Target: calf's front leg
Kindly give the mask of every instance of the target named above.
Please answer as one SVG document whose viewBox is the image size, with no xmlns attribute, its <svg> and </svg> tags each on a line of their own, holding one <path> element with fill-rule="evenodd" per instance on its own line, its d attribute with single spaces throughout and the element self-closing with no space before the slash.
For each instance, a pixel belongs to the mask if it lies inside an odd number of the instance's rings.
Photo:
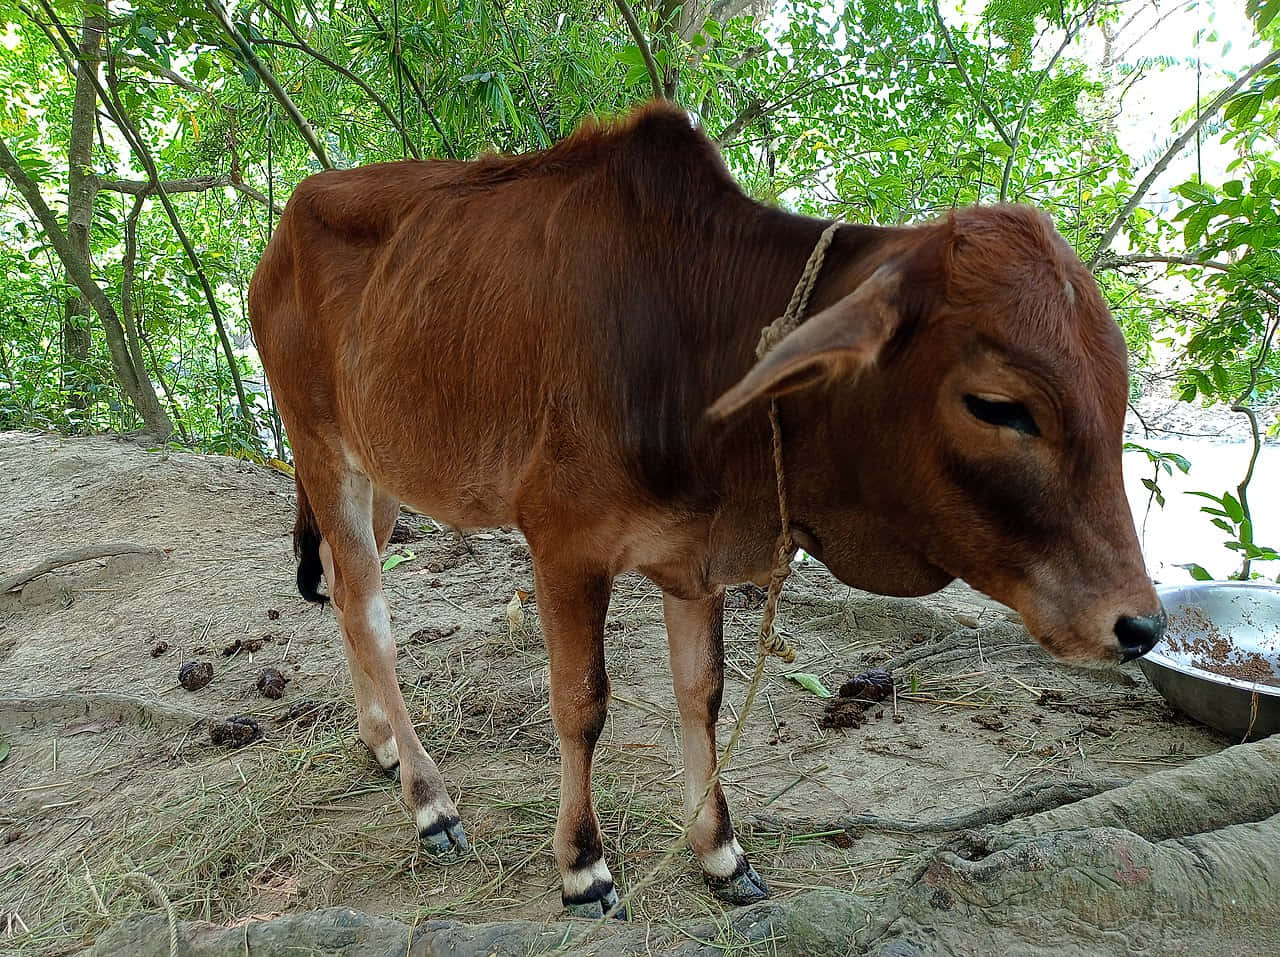
<svg viewBox="0 0 1280 957">
<path fill-rule="evenodd" d="M 562 881 L 562 901 L 573 917 L 597 918 L 617 907 L 618 897 L 610 871 L 604 859 L 602 837 L 592 798 L 591 775 L 593 753 L 606 719 L 610 686 L 604 663 L 603 636 L 611 585 L 609 576 L 594 571 L 542 562 L 535 554 L 535 591 L 550 663 L 550 702 L 553 721 L 559 737 L 561 754 L 561 795 L 553 846 Z"/>
<path fill-rule="evenodd" d="M 690 826 L 689 843 L 699 860 L 708 886 L 717 897 L 731 904 L 742 905 L 762 901 L 771 895 L 767 884 L 752 867 L 735 836 L 721 784 L 717 780 L 699 811 L 698 807 L 712 779 L 716 761 L 716 727 L 723 691 L 724 656 L 723 641 L 723 591 L 707 599 L 682 600 L 664 592 L 664 606 L 674 687 L 680 716 L 685 772 L 684 801 L 687 821 L 698 811 Z"/>
</svg>

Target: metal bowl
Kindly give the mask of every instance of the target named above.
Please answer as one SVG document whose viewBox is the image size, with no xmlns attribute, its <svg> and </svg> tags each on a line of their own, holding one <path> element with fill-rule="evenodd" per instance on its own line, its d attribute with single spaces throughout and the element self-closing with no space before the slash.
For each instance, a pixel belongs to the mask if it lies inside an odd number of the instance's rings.
<svg viewBox="0 0 1280 957">
<path fill-rule="evenodd" d="M 1170 620 L 1163 642 L 1137 662 L 1147 678 L 1174 707 L 1198 721 L 1241 741 L 1259 739 L 1280 731 L 1280 585 L 1216 582 L 1158 588 Z"/>
</svg>

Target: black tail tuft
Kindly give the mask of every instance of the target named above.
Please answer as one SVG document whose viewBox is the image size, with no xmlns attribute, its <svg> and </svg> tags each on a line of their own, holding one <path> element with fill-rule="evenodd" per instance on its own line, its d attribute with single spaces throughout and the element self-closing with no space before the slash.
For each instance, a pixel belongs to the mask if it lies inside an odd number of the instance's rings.
<svg viewBox="0 0 1280 957">
<path fill-rule="evenodd" d="M 297 586 L 302 598 L 321 605 L 328 603 L 328 597 L 317 590 L 323 574 L 323 567 L 318 553 L 322 537 L 301 481 L 295 476 L 297 491 L 297 517 L 294 530 L 294 550 L 298 561 L 297 572 Z"/>
</svg>

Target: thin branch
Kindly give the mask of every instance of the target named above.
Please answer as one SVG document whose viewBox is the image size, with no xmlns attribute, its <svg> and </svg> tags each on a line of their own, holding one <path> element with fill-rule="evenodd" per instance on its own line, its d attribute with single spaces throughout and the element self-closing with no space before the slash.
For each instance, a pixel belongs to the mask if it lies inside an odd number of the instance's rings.
<svg viewBox="0 0 1280 957">
<path fill-rule="evenodd" d="M 1065 34 L 1061 43 L 1039 75 L 1027 97 L 1013 132 L 1009 155 L 1006 159 L 1002 175 L 999 199 L 1001 203 L 1006 202 L 1011 175 L 1017 156 L 1022 134 L 1032 106 L 1036 96 L 1059 59 L 1084 26 L 1091 21 L 1096 4 L 1079 16 Z"/>
<path fill-rule="evenodd" d="M 1264 337 L 1262 345 L 1250 368 L 1250 381 L 1231 407 L 1232 411 L 1246 415 L 1250 425 L 1252 444 L 1251 454 L 1245 474 L 1237 487 L 1237 496 L 1242 512 L 1241 533 L 1246 523 L 1250 526 L 1247 544 L 1242 533 L 1241 542 L 1248 545 L 1255 545 L 1252 534 L 1252 514 L 1248 493 L 1262 445 L 1257 415 L 1253 408 L 1246 403 L 1257 385 L 1259 374 L 1265 363 L 1280 322 L 1279 318 L 1271 322 Z M 1248 580 L 1251 569 L 1252 557 L 1246 551 L 1237 577 L 1241 580 Z"/>
<path fill-rule="evenodd" d="M 1173 160 L 1187 145 L 1206 121 L 1213 116 L 1245 85 L 1266 68 L 1280 60 L 1280 49 L 1275 49 L 1239 77 L 1210 103 L 1172 144 L 1154 165 L 1104 232 L 1097 248 L 1087 264 L 1090 269 L 1094 268 L 1107 252 L 1121 229 L 1144 198 L 1154 182 Z"/>
<path fill-rule="evenodd" d="M 210 91 L 189 80 L 172 70 L 145 59 L 129 55 L 119 56 L 120 62 L 132 68 L 158 76 L 187 91 L 210 97 L 214 96 Z"/>
<path fill-rule="evenodd" d="M 269 209 L 274 215 L 279 216 L 283 211 L 282 207 L 275 204 L 265 195 L 255 188 L 233 178 L 228 185 L 238 192 L 257 203 Z"/>
<path fill-rule="evenodd" d="M 653 97 L 656 101 L 666 99 L 660 74 L 649 45 L 635 16 L 626 0 L 614 0 L 615 5 L 623 18 L 631 34 L 639 49 L 649 75 Z"/>
<path fill-rule="evenodd" d="M 108 58 L 107 71 L 108 83 L 106 91 L 99 86 L 99 94 L 104 104 L 110 107 L 115 122 L 128 141 L 135 155 L 143 165 L 175 232 L 191 264 L 204 293 L 222 346 L 227 358 L 234 387 L 242 415 L 247 423 L 252 418 L 241 378 L 235 362 L 234 354 L 214 291 L 201 262 L 169 196 L 165 191 L 155 163 L 136 126 L 128 115 L 116 92 L 117 77 L 113 62 Z M 50 0 L 39 0 L 44 5 Z"/>
<path fill-rule="evenodd" d="M 997 134 L 1005 144 L 1012 148 L 1013 142 L 1005 130 L 1003 125 L 988 105 L 985 100 L 975 87 L 962 62 L 939 8 L 938 0 L 931 0 L 933 10 L 941 33 L 951 55 L 952 60 L 966 87 L 995 128 Z"/>
<path fill-rule="evenodd" d="M 45 22 L 36 16 L 35 12 L 27 5 L 21 2 L 16 5 L 22 13 L 43 32 L 46 38 L 66 67 L 70 75 L 74 76 L 76 70 L 71 56 L 61 45 L 50 30 Z"/>
<path fill-rule="evenodd" d="M 121 263 L 122 275 L 120 291 L 121 317 L 128 339 L 129 348 L 139 369 L 145 366 L 141 346 L 145 336 L 141 319 L 134 307 L 134 286 L 138 243 L 137 238 L 137 225 L 146 201 L 146 195 L 137 195 L 125 220 L 124 237 L 124 250 Z M 163 374 L 163 368 L 148 340 L 147 345 L 156 379 L 167 402 L 172 420 L 176 426 L 184 444 L 190 445 L 190 436 L 185 428 L 180 408 Z"/>
<path fill-rule="evenodd" d="M 458 152 L 441 125 L 413 71 L 409 69 L 402 52 L 393 45 L 392 56 L 412 88 L 419 102 L 446 151 L 447 157 L 455 159 L 459 158 Z M 387 29 L 371 6 L 365 4 L 363 8 L 383 34 L 388 34 Z"/>
<path fill-rule="evenodd" d="M 752 97 L 747 103 L 730 122 L 716 139 L 717 145 L 723 147 L 733 142 L 744 129 L 759 118 L 765 113 L 765 104 L 759 97 Z"/>
<path fill-rule="evenodd" d="M 351 70 L 342 66 L 309 44 L 305 38 L 290 20 L 268 0 L 262 0 L 262 5 L 276 17 L 297 42 L 291 43 L 283 40 L 263 38 L 261 42 L 271 45 L 294 49 L 304 53 L 327 66 L 356 85 L 369 96 L 388 119 L 401 137 L 403 142 L 416 159 L 421 159 L 421 155 L 399 119 L 380 95 L 364 80 Z"/>
<path fill-rule="evenodd" d="M 1223 272 L 1239 271 L 1239 265 L 1216 260 L 1199 258 L 1191 254 L 1171 255 L 1140 253 L 1138 254 L 1108 254 L 1105 259 L 1094 266 L 1094 271 L 1119 268 L 1128 265 L 1155 263 L 1201 267 Z M 1261 281 L 1246 275 L 1244 279 L 1252 284 L 1261 294 L 1280 305 L 1280 293 Z"/>
<path fill-rule="evenodd" d="M 495 4 L 504 28 L 512 55 L 519 70 L 520 77 L 534 109 L 542 134 L 542 141 L 544 146 L 551 146 L 551 139 L 549 129 L 540 103 L 540 99 L 533 90 L 528 74 L 528 70 L 517 48 L 514 36 L 501 1 Z M 398 36 L 396 40 L 397 46 L 399 42 Z"/>
<path fill-rule="evenodd" d="M 278 215 L 283 211 L 280 207 L 271 204 L 266 196 L 255 188 L 237 180 L 230 174 L 220 174 L 161 181 L 161 188 L 168 194 L 200 192 L 218 188 L 229 187 L 265 207 L 270 206 L 274 214 Z M 150 180 L 112 179 L 97 181 L 96 188 L 102 191 L 115 192 L 133 196 L 150 196 L 158 192 Z"/>
<path fill-rule="evenodd" d="M 205 0 L 205 6 L 232 40 L 243 57 L 279 102 L 323 168 L 332 169 L 333 165 L 315 131 L 304 117 L 298 107 L 280 85 L 273 73 L 261 60 L 230 19 L 225 9 L 218 0 Z"/>
</svg>

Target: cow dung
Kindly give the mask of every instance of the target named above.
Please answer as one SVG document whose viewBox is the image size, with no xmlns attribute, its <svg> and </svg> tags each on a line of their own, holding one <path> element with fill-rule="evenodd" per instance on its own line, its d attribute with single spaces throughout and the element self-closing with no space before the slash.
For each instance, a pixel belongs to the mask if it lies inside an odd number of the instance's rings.
<svg viewBox="0 0 1280 957">
<path fill-rule="evenodd" d="M 285 687 L 289 679 L 282 674 L 277 668 L 267 667 L 260 672 L 256 685 L 258 691 L 265 697 L 272 699 L 278 699 L 283 696 Z"/>
<path fill-rule="evenodd" d="M 213 744 L 220 746 L 233 748 L 245 746 L 257 739 L 261 734 L 261 730 L 257 722 L 253 718 L 246 716 L 232 716 L 217 722 L 211 723 L 209 727 L 210 738 Z"/>
<path fill-rule="evenodd" d="M 213 664 L 209 661 L 190 660 L 183 663 L 179 668 L 178 679 L 183 688 L 189 691 L 197 691 L 209 684 L 214 674 Z"/>
</svg>

